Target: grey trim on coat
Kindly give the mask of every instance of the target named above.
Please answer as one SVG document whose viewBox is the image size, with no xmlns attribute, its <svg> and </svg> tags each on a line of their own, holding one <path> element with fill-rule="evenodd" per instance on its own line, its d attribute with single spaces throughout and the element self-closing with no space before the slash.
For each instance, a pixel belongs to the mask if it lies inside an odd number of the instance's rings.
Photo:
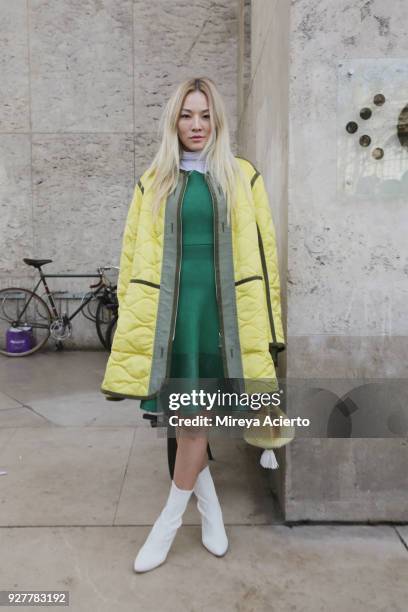
<svg viewBox="0 0 408 612">
<path fill-rule="evenodd" d="M 169 325 L 174 307 L 174 290 L 176 281 L 177 249 L 178 228 L 177 219 L 177 206 L 184 183 L 183 179 L 179 181 L 177 187 L 168 198 L 165 207 L 163 249 L 159 299 L 155 332 L 154 347 L 151 366 L 148 394 L 153 396 L 159 392 L 162 384 L 166 377 L 166 372 L 168 352 L 168 348 L 171 344 L 172 325 Z"/>
<path fill-rule="evenodd" d="M 227 370 L 224 374 L 226 378 L 243 379 L 243 368 L 238 323 L 232 243 L 232 229 L 227 223 L 227 204 L 225 196 L 222 190 L 208 172 L 206 178 L 211 192 L 214 197 L 214 205 L 215 209 L 214 220 L 215 235 L 218 257 L 215 256 L 215 265 L 219 275 L 218 298 L 220 300 L 221 334 L 223 340 L 224 358 Z"/>
</svg>

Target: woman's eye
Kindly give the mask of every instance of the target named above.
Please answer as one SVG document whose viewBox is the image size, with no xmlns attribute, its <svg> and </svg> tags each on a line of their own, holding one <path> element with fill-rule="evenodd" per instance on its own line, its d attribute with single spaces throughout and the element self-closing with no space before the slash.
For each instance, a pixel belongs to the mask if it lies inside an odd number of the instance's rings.
<svg viewBox="0 0 408 612">
<path fill-rule="evenodd" d="M 183 118 L 189 118 L 189 115 L 185 114 L 181 114 L 180 117 Z M 208 119 L 211 117 L 208 115 L 204 115 L 203 118 Z"/>
</svg>

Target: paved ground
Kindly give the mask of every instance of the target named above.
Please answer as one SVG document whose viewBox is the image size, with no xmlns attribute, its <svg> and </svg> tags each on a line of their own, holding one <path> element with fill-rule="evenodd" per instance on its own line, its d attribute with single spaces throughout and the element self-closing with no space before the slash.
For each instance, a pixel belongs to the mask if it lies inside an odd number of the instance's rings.
<svg viewBox="0 0 408 612">
<path fill-rule="evenodd" d="M 408 607 L 408 526 L 377 525 L 283 525 L 265 470 L 258 466 L 258 451 L 238 439 L 215 438 L 212 447 L 215 459 L 210 464 L 222 506 L 231 548 L 224 558 L 215 558 L 201 545 L 199 516 L 193 497 L 165 564 L 150 573 L 135 575 L 132 563 L 167 497 L 170 484 L 166 453 L 166 439 L 143 418 L 136 401 L 108 402 L 99 391 L 107 355 L 102 352 L 44 352 L 25 359 L 0 358 L 0 470 L 7 473 L 0 476 L 0 545 L 1 557 L 0 590 L 69 590 L 71 611 L 110 611 L 246 611 L 329 611 L 406 611 Z"/>
</svg>

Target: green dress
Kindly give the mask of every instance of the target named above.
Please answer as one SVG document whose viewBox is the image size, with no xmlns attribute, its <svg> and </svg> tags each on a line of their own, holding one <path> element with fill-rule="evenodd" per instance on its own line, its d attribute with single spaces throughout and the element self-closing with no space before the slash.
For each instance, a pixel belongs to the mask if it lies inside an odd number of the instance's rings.
<svg viewBox="0 0 408 612">
<path fill-rule="evenodd" d="M 222 379 L 224 376 L 220 342 L 219 322 L 215 280 L 213 206 L 211 195 L 203 173 L 196 170 L 187 172 L 187 183 L 182 204 L 182 248 L 179 293 L 175 334 L 172 348 L 170 378 L 181 378 L 198 381 L 200 377 L 208 379 Z M 151 412 L 161 412 L 162 408 L 158 408 L 157 397 L 140 401 L 140 409 Z M 182 393 L 187 390 L 183 386 Z M 197 389 L 197 385 L 192 386 Z"/>
</svg>

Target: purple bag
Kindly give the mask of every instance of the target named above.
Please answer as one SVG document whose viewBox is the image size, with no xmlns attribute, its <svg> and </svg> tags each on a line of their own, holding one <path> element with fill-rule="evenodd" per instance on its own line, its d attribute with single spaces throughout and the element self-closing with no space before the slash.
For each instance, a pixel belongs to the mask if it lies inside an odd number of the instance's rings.
<svg viewBox="0 0 408 612">
<path fill-rule="evenodd" d="M 6 335 L 6 351 L 12 353 L 22 353 L 30 350 L 34 345 L 34 340 L 31 326 L 26 325 L 21 327 L 12 327 L 7 330 Z"/>
</svg>

